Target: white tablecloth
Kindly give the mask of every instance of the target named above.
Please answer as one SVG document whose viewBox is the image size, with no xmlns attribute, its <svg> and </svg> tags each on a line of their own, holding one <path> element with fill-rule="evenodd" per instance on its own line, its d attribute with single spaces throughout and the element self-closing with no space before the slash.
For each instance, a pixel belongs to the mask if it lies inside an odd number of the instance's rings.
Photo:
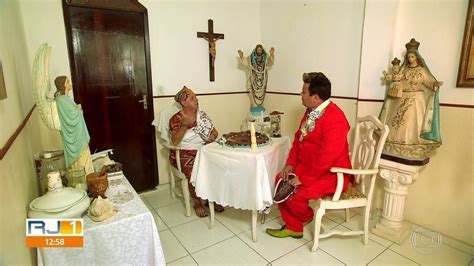
<svg viewBox="0 0 474 266">
<path fill-rule="evenodd" d="M 204 146 L 199 149 L 194 165 L 192 174 L 191 181 L 196 188 L 196 194 L 200 197 L 220 204 L 224 206 L 230 206 L 238 209 L 251 210 L 262 210 L 272 205 L 272 199 L 274 187 L 274 179 L 277 173 L 281 171 L 285 164 L 288 155 L 290 144 L 288 136 L 280 138 L 272 138 L 270 144 L 253 150 L 249 148 L 234 148 L 223 146 L 217 143 L 212 143 Z"/>
<path fill-rule="evenodd" d="M 109 187 L 105 194 L 113 203 L 118 210 L 114 216 L 101 222 L 94 222 L 87 215 L 83 217 L 84 221 L 84 248 L 38 248 L 38 265 L 148 265 L 165 265 L 165 261 L 160 240 L 154 219 L 151 213 L 125 177 L 121 175 L 113 177 L 109 177 Z"/>
</svg>

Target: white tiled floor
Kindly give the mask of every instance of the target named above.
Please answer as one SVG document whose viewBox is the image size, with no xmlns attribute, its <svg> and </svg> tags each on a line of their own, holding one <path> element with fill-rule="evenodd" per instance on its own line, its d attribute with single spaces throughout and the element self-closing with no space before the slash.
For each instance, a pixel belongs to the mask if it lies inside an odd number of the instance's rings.
<svg viewBox="0 0 474 266">
<path fill-rule="evenodd" d="M 303 239 L 278 239 L 268 236 L 265 232 L 265 228 L 279 228 L 283 223 L 276 208 L 266 218 L 265 224 L 258 223 L 257 234 L 258 242 L 253 242 L 251 238 L 251 212 L 229 208 L 222 213 L 216 213 L 216 220 L 213 228 L 209 230 L 209 218 L 198 218 L 194 213 L 189 217 L 184 217 L 184 207 L 181 199 L 172 199 L 169 190 L 162 190 L 140 194 L 143 200 L 153 214 L 159 233 L 167 264 L 172 265 L 322 265 L 454 265 L 474 265 L 473 247 L 443 236 L 442 246 L 425 249 L 419 248 L 415 249 L 409 239 L 400 245 L 372 234 L 369 235 L 369 243 L 364 246 L 360 236 L 348 237 L 341 237 L 335 236 L 320 240 L 320 249 L 316 252 L 309 251 L 312 244 L 313 222 L 306 225 Z M 349 230 L 360 226 L 363 217 L 352 211 L 350 222 L 346 223 L 343 212 L 327 213 L 323 219 L 323 229 L 336 228 L 340 230 Z M 370 222 L 372 228 L 378 220 L 379 213 L 374 213 Z M 418 226 L 412 225 L 413 233 Z"/>
</svg>

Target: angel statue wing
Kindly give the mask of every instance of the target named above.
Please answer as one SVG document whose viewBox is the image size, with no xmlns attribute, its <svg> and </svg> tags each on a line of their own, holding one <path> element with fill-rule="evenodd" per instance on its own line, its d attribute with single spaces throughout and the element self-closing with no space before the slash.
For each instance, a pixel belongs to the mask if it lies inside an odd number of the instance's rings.
<svg viewBox="0 0 474 266">
<path fill-rule="evenodd" d="M 37 50 L 33 64 L 33 69 L 32 73 L 33 81 L 33 91 L 35 99 L 36 104 L 39 109 L 40 114 L 41 118 L 48 128 L 58 130 L 60 130 L 60 123 L 55 100 L 48 97 L 48 95 L 51 89 L 49 74 L 49 60 L 51 49 L 47 43 L 43 43 Z"/>
</svg>

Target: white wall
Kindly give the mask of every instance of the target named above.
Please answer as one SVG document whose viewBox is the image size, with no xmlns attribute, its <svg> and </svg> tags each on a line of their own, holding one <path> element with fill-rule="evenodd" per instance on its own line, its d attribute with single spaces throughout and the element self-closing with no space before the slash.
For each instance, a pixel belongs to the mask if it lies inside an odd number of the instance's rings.
<svg viewBox="0 0 474 266">
<path fill-rule="evenodd" d="M 383 70 L 387 70 L 393 58 L 398 57 L 402 62 L 406 50 L 405 45 L 412 37 L 421 43 L 419 51 L 435 77 L 444 83 L 440 91 L 440 103 L 474 105 L 474 90 L 467 88 L 456 88 L 456 82 L 463 38 L 468 1 L 460 0 L 407 0 L 393 1 L 366 0 L 366 4 L 361 69 L 361 76 L 359 92 L 359 98 L 366 99 L 384 99 L 385 91 L 385 85 L 381 80 L 381 74 Z"/>
<path fill-rule="evenodd" d="M 474 109 L 446 107 L 441 107 L 441 122 L 444 127 L 443 134 L 443 144 L 431 159 L 427 167 L 421 171 L 416 183 L 412 185 L 406 202 L 405 218 L 418 224 L 430 225 L 447 235 L 463 241 L 474 246 L 474 166 L 473 148 L 474 144 Z M 467 121 L 458 117 L 464 117 Z"/>
<path fill-rule="evenodd" d="M 412 37 L 421 43 L 418 50 L 428 65 L 433 75 L 440 81 L 444 81 L 444 85 L 440 89 L 440 103 L 446 103 L 467 104 L 474 105 L 474 90 L 471 88 L 456 88 L 456 83 L 462 44 L 468 4 L 469 1 L 461 0 L 419 0 L 415 1 L 400 1 L 394 41 L 394 54 L 400 57 L 405 49 L 405 45 Z"/>
<path fill-rule="evenodd" d="M 25 248 L 25 222 L 28 205 L 38 194 L 38 184 L 33 161 L 33 154 L 41 150 L 40 139 L 40 134 L 36 127 L 39 122 L 39 116 L 35 110 L 23 129 L 5 155 L 0 161 L 0 265 L 30 265 L 35 263 L 35 249 Z M 0 147 L 3 148 L 6 142 L 13 134 L 23 121 L 34 105 L 31 84 L 31 68 L 29 62 L 25 34 L 18 0 L 11 0 L 7 1 L 0 1 L 0 58 L 2 62 L 7 93 L 7 98 L 0 101 Z"/>
<path fill-rule="evenodd" d="M 47 43 L 51 46 L 50 67 L 50 78 L 53 79 L 58 76 L 63 75 L 70 76 L 69 57 L 68 59 L 66 36 L 62 9 L 61 0 L 20 0 L 21 16 L 25 29 L 28 57 L 30 65 L 29 72 L 31 72 L 32 64 L 36 51 L 42 43 Z M 55 90 L 53 85 L 53 92 L 50 94 L 53 95 Z"/>
<path fill-rule="evenodd" d="M 260 1 L 243 0 L 235 1 L 228 0 L 196 1 L 143 0 L 139 2 L 148 9 L 152 73 L 154 96 L 159 94 L 158 86 L 162 86 L 165 94 L 172 95 L 184 85 L 190 86 L 198 93 L 210 93 L 232 91 L 245 91 L 245 72 L 238 69 L 237 50 L 249 50 L 261 41 L 260 26 Z M 50 76 L 70 75 L 67 47 L 61 0 L 22 0 L 20 4 L 27 37 L 28 60 L 32 62 L 37 48 L 44 42 L 50 43 L 52 49 L 50 64 Z M 196 36 L 197 31 L 208 32 L 208 19 L 214 19 L 214 32 L 225 34 L 225 39 L 217 41 L 217 57 L 215 63 L 215 82 L 209 82 L 208 45 L 206 41 Z"/>
<path fill-rule="evenodd" d="M 358 99 L 384 99 L 385 91 L 386 87 L 384 82 L 381 81 L 382 71 L 388 68 L 394 56 L 392 51 L 393 49 L 393 37 L 396 24 L 396 18 L 398 7 L 398 1 L 392 0 L 382 1 L 366 0 L 365 13 L 363 33 L 361 63 L 360 68 L 360 77 Z M 399 60 L 401 58 L 397 53 Z"/>
<path fill-rule="evenodd" d="M 312 72 L 316 71 L 325 73 L 332 83 L 332 95 L 356 97 L 358 88 L 362 27 L 364 11 L 364 0 L 310 1 L 278 1 L 262 0 L 261 16 L 262 40 L 266 45 L 275 47 L 275 64 L 271 71 L 268 86 L 269 91 L 300 93 L 302 85 L 302 73 L 307 72 Z"/>
<path fill-rule="evenodd" d="M 33 98 L 32 94 L 28 92 L 27 88 L 31 87 L 31 70 L 27 64 L 24 64 L 28 61 L 25 44 L 25 37 L 19 9 L 17 1 L 1 1 L 0 6 L 0 59 L 2 63 L 5 80 L 5 85 L 8 97 L 4 100 L 0 100 L 0 113 L 5 114 L 8 112 L 8 115 L 0 115 L 0 146 L 4 145 L 8 139 L 14 132 L 25 116 L 33 106 Z"/>
<path fill-rule="evenodd" d="M 51 83 L 56 76 L 65 75 L 70 76 L 70 71 L 65 30 L 61 1 L 59 0 L 23 0 L 18 1 L 21 12 L 18 16 L 21 18 L 24 26 L 24 33 L 26 37 L 26 47 L 25 58 L 27 55 L 25 70 L 30 74 L 32 70 L 32 64 L 37 50 L 41 44 L 47 43 L 51 46 L 50 65 L 50 75 Z M 63 148 L 59 131 L 52 130 L 48 128 L 41 121 L 37 129 L 41 135 L 41 143 L 45 150 L 55 150 Z M 31 81 L 29 79 L 27 92 L 32 95 Z M 53 83 L 52 89 L 48 95 L 52 98 L 55 91 Z"/>
<path fill-rule="evenodd" d="M 245 72 L 238 68 L 238 55 L 237 50 L 241 49 L 247 54 L 255 45 L 261 41 L 260 30 L 260 5 L 258 1 L 160 1 L 144 0 L 140 1 L 148 10 L 149 20 L 153 87 L 155 96 L 159 94 L 158 86 L 162 86 L 166 95 L 173 95 L 184 85 L 191 87 L 197 93 L 214 93 L 242 91 L 246 91 L 245 78 Z M 214 23 L 214 32 L 224 34 L 224 39 L 216 41 L 217 55 L 215 61 L 215 82 L 209 82 L 209 63 L 208 42 L 201 38 L 197 38 L 197 32 L 208 32 L 208 19 L 212 19 Z"/>
</svg>

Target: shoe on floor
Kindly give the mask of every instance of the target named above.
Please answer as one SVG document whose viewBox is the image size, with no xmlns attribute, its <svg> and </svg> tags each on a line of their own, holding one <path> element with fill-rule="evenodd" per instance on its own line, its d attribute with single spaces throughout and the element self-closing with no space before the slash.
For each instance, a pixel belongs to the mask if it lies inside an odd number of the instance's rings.
<svg viewBox="0 0 474 266">
<path fill-rule="evenodd" d="M 297 232 L 286 229 L 283 225 L 281 229 L 266 229 L 266 233 L 274 237 L 281 238 L 289 237 L 296 238 L 302 238 L 303 236 L 303 232 Z"/>
</svg>

